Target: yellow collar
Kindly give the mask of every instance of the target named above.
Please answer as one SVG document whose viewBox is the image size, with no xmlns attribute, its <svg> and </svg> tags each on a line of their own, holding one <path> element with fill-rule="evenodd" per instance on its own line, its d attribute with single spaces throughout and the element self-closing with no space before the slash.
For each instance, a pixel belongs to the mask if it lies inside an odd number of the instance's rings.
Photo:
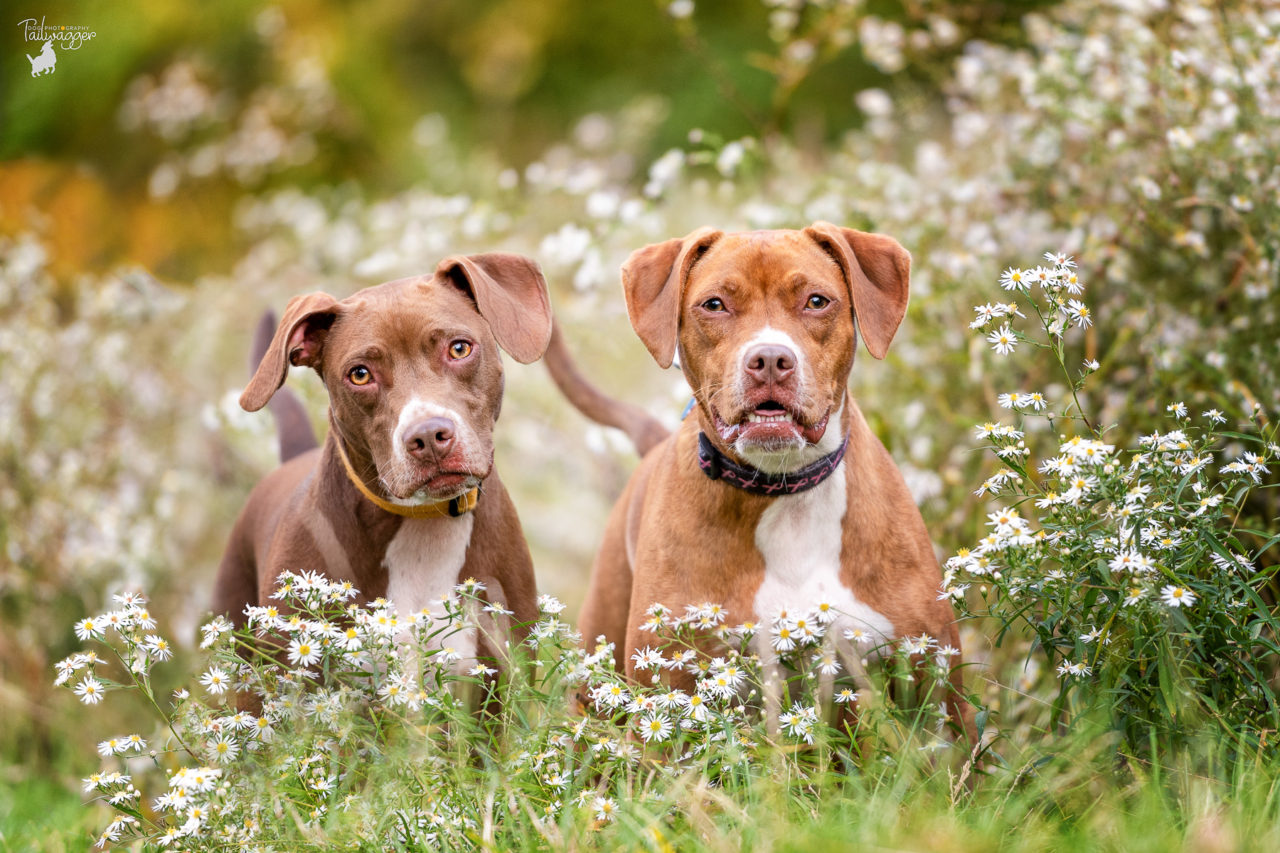
<svg viewBox="0 0 1280 853">
<path fill-rule="evenodd" d="M 417 518 L 434 518 L 457 517 L 469 512 L 475 508 L 478 496 L 478 487 L 449 500 L 436 503 L 417 505 L 403 505 L 390 502 L 378 496 L 370 490 L 356 473 L 343 446 L 341 439 L 335 436 L 334 442 L 349 479 L 366 498 L 384 511 L 404 517 Z"/>
</svg>

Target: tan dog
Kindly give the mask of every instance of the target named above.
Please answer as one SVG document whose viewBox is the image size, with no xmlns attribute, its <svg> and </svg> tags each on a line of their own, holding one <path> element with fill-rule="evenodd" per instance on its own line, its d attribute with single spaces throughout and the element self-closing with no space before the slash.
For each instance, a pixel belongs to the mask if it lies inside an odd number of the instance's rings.
<svg viewBox="0 0 1280 853">
<path fill-rule="evenodd" d="M 839 613 L 836 625 L 884 643 L 922 634 L 959 649 L 952 605 L 938 599 L 941 575 L 924 523 L 896 466 L 846 390 L 859 330 L 872 356 L 883 358 L 906 310 L 911 256 L 890 237 L 818 223 L 807 229 L 728 234 L 708 228 L 636 251 L 622 268 L 623 285 L 631 324 L 658 364 L 668 368 L 677 352 L 697 402 L 676 433 L 655 443 L 655 422 L 632 407 L 616 407 L 582 383 L 556 333 L 546 360 L 559 385 L 588 417 L 628 430 L 644 457 L 611 513 L 578 625 L 589 643 L 600 634 L 616 644 L 616 664 L 634 677 L 632 653 L 653 640 L 640 629 L 650 605 L 660 602 L 680 614 L 685 606 L 713 602 L 727 607 L 729 621 L 767 623 L 782 608 L 805 609 L 825 602 Z M 950 716 L 971 735 L 971 711 L 954 670 Z"/>
<path fill-rule="evenodd" d="M 319 292 L 292 299 L 240 403 L 254 412 L 268 403 L 284 383 L 289 364 L 314 367 L 329 390 L 331 430 L 318 449 L 296 401 L 283 391 L 272 404 L 281 428 L 282 465 L 255 487 L 233 530 L 216 583 L 214 608 L 243 625 L 245 605 L 267 605 L 281 572 L 313 570 L 355 584 L 362 602 L 387 597 L 401 613 L 436 612 L 458 582 L 472 577 L 486 584 L 488 600 L 505 604 L 518 622 L 530 623 L 537 617 L 535 582 L 530 554 L 514 506 L 493 469 L 493 428 L 501 407 L 503 372 L 499 346 L 523 364 L 540 358 L 551 334 L 551 313 L 545 281 L 535 262 L 521 256 L 497 253 L 447 258 L 432 275 L 385 283 L 340 300 Z M 482 639 L 471 634 L 450 640 L 465 661 L 481 654 Z"/>
</svg>

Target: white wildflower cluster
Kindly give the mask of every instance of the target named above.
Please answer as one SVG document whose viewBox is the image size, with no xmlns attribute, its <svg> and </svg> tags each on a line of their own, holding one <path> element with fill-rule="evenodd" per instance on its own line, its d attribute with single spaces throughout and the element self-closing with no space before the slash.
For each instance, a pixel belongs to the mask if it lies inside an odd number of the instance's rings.
<svg viewBox="0 0 1280 853">
<path fill-rule="evenodd" d="M 484 605 L 485 585 L 471 580 L 459 585 L 452 596 L 422 613 L 397 614 L 391 602 L 353 603 L 358 594 L 350 583 L 334 582 L 314 572 L 283 574 L 274 597 L 280 604 L 246 608 L 246 629 L 238 632 L 230 621 L 219 616 L 202 627 L 202 648 L 210 649 L 211 663 L 198 678 L 206 698 L 198 702 L 185 690 L 177 691 L 173 715 L 161 711 L 169 736 L 162 752 L 207 763 L 182 768 L 169 776 L 168 791 L 153 802 L 153 817 L 113 822 L 103 836 L 104 844 L 141 836 L 161 846 L 235 843 L 252 844 L 260 824 L 260 805 L 227 779 L 250 780 L 255 769 L 294 779 L 312 821 L 339 804 L 338 791 L 345 788 L 349 773 L 333 760 L 347 748 L 347 760 L 355 760 L 378 714 L 410 715 L 420 711 L 447 720 L 467 706 L 457 698 L 466 685 L 482 684 L 499 670 L 472 659 L 466 672 L 459 647 L 476 648 L 456 639 L 479 628 L 474 616 Z M 76 623 L 78 637 L 103 643 L 137 676 L 128 686 L 91 674 L 108 660 L 89 650 L 57 664 L 56 684 L 68 684 L 84 668 L 89 669 L 74 689 L 85 703 L 96 704 L 108 688 L 132 687 L 147 695 L 157 710 L 161 708 L 150 687 L 150 665 L 171 656 L 169 644 L 151 630 L 156 626 L 141 595 L 116 596 L 121 608 Z M 111 806 L 132 807 L 139 796 L 129 776 L 105 771 L 86 780 L 86 789 L 98 792 Z M 104 740 L 98 747 L 101 756 L 121 760 L 141 754 L 148 744 L 138 734 Z M 553 609 L 560 605 L 544 598 L 543 605 Z"/>
<path fill-rule="evenodd" d="M 1081 328 L 1092 325 L 1093 319 L 1089 309 L 1082 301 L 1073 297 L 1084 293 L 1074 259 L 1063 254 L 1046 253 L 1045 258 L 1049 265 L 1027 269 L 1009 268 L 1001 276 L 1000 287 L 1028 300 L 1052 339 L 1062 338 L 1069 324 Z M 998 355 L 1007 355 L 1013 352 L 1020 340 L 1026 339 L 1013 329 L 1012 318 L 1025 318 L 1017 300 L 1007 303 L 985 303 L 974 308 L 976 315 L 969 328 L 984 331 L 991 322 L 1004 319 L 1000 326 L 986 334 L 986 340 Z M 1019 410 L 1043 411 L 1047 405 L 1042 393 L 1011 392 L 1000 396 L 1000 406 Z M 1033 288 L 1038 289 L 1039 300 L 1035 300 Z"/>
<path fill-rule="evenodd" d="M 1087 439 L 1075 436 L 1060 444 L 1057 454 L 1043 461 L 1038 469 L 1044 476 L 1045 492 L 1036 501 L 1037 508 L 1046 509 L 1061 505 L 1079 506 L 1089 500 L 1099 486 L 1100 478 L 1115 472 L 1115 464 L 1113 460 L 1114 446 L 1095 439 Z"/>
<path fill-rule="evenodd" d="M 911 659 L 923 659 L 932 692 L 945 696 L 955 649 L 924 635 L 893 642 L 824 601 L 807 610 L 781 609 L 764 623 L 729 623 L 727 610 L 714 602 L 689 607 L 679 616 L 659 603 L 648 608 L 645 631 L 668 638 L 665 645 L 647 645 L 630 656 L 639 683 L 651 682 L 655 687 L 645 689 L 619 678 L 607 666 L 613 659 L 613 646 L 602 642 L 588 659 L 590 686 L 584 695 L 598 715 L 606 720 L 626 719 L 642 743 L 663 743 L 674 752 L 675 766 L 714 758 L 722 763 L 755 762 L 760 741 L 758 698 L 778 689 L 778 671 L 793 672 L 802 692 L 825 682 L 825 695 L 837 705 L 858 706 L 869 656 L 891 656 L 912 671 Z M 813 693 L 807 701 L 797 700 L 777 714 L 780 733 L 810 745 L 823 726 L 822 704 Z M 572 741 L 589 743 L 592 750 L 625 765 L 638 759 L 634 746 L 609 733 L 609 724 L 580 721 L 569 726 Z M 698 653 L 709 641 L 720 654 Z M 685 683 L 685 688 L 665 685 Z"/>
<path fill-rule="evenodd" d="M 1241 475 L 1247 477 L 1256 485 L 1261 485 L 1263 477 L 1269 474 L 1270 470 L 1265 463 L 1269 459 L 1280 457 L 1280 448 L 1268 447 L 1266 456 L 1249 451 L 1243 451 L 1238 459 L 1232 461 L 1221 467 L 1220 471 L 1225 474 Z"/>
<path fill-rule="evenodd" d="M 574 679 L 591 714 L 566 720 L 537 747 L 529 746 L 517 756 L 518 768 L 533 775 L 542 785 L 545 815 L 557 816 L 569 791 L 578 788 L 575 804 L 591 809 L 597 821 L 612 821 L 618 804 L 584 786 L 599 773 L 626 773 L 661 749 L 662 765 L 670 775 L 697 768 L 717 772 L 753 766 L 765 758 L 760 751 L 770 743 L 761 697 L 780 690 L 779 671 L 793 700 L 788 707 L 778 709 L 774 724 L 785 739 L 813 745 L 820 736 L 831 737 L 821 709 L 834 706 L 859 707 L 859 690 L 875 689 L 868 683 L 843 683 L 844 673 L 865 673 L 866 656 L 875 650 L 907 663 L 911 655 L 927 655 L 926 672 L 939 696 L 945 693 L 954 649 L 940 646 L 930 637 L 909 637 L 892 646 L 824 602 L 804 610 L 781 610 L 764 624 L 732 622 L 727 608 L 709 601 L 677 612 L 657 602 L 648 608 L 643 628 L 653 641 L 631 653 L 629 663 L 636 676 L 630 681 L 614 670 L 615 648 L 601 636 L 591 652 L 579 652 Z M 591 757 L 588 762 L 567 759 L 569 748 Z"/>
<path fill-rule="evenodd" d="M 397 810 L 394 814 L 393 828 L 391 838 L 397 846 L 424 849 L 448 848 L 456 845 L 465 848 L 470 847 L 467 843 L 469 836 L 476 829 L 476 820 L 467 813 L 467 804 L 463 798 L 451 796 L 446 792 L 441 796 L 435 797 L 431 803 L 424 807 Z"/>
<path fill-rule="evenodd" d="M 830 655 L 830 648 L 837 638 L 853 643 L 865 655 L 885 656 L 898 652 L 916 654 L 910 638 L 893 643 L 865 623 L 842 612 L 831 601 L 821 601 L 807 609 L 781 608 L 763 624 L 752 621 L 729 624 L 727 608 L 713 602 L 686 606 L 684 615 L 676 616 L 664 604 L 656 603 L 648 608 L 642 630 L 668 639 L 691 634 L 708 636 L 726 645 L 745 644 L 752 649 L 751 659 L 758 658 L 761 650 L 766 648 L 781 659 L 799 662 L 807 656 L 836 674 L 841 668 Z M 648 646 L 633 655 L 634 666 L 639 671 L 685 670 L 692 675 L 714 675 L 715 659 L 710 662 L 697 656 L 690 647 L 667 657 Z"/>
<path fill-rule="evenodd" d="M 172 655 L 172 645 L 155 631 L 156 622 L 148 609 L 146 597 L 139 593 L 125 593 L 113 596 L 117 608 L 77 621 L 74 626 L 76 639 L 101 641 L 112 639 L 118 642 L 117 655 L 132 677 L 146 679 L 155 663 L 168 660 Z M 98 673 L 98 666 L 110 662 L 92 651 L 74 654 L 55 664 L 55 687 L 74 682 L 74 692 L 85 705 L 95 705 L 101 702 L 106 692 L 119 686 L 116 682 Z"/>
<path fill-rule="evenodd" d="M 1024 425 L 983 424 L 975 434 L 992 448 L 1001 467 L 978 488 L 977 496 L 1001 494 L 1011 505 L 988 512 L 988 532 L 974 547 L 962 549 L 946 561 L 940 598 L 952 598 L 967 608 L 970 588 L 977 586 L 985 607 L 971 610 L 1032 628 L 1060 676 L 1080 682 L 1106 673 L 1107 679 L 1130 678 L 1131 702 L 1152 695 L 1141 670 L 1148 668 L 1154 636 L 1194 636 L 1193 661 L 1219 679 L 1230 673 L 1249 698 L 1232 708 L 1243 717 L 1259 711 L 1258 685 L 1245 668 L 1231 666 L 1241 655 L 1251 655 L 1270 618 L 1259 602 L 1255 564 L 1233 522 L 1251 487 L 1262 482 L 1278 449 L 1266 436 L 1232 434 L 1258 443 L 1212 473 L 1226 417 L 1217 409 L 1204 410 L 1197 421 L 1183 402 L 1171 403 L 1166 410 L 1175 428 L 1140 436 L 1128 452 L 1105 440 L 1080 407 L 1078 392 L 1094 364 L 1074 372 L 1062 338 L 1064 321 L 1085 315 L 1061 295 L 1077 285 L 1072 259 L 1051 255 L 1052 268 L 1006 271 L 1000 286 L 1016 292 L 1027 313 L 1039 316 L 1043 339 L 1028 339 L 1038 350 L 1050 353 L 1071 392 L 1068 405 L 1047 414 L 1078 431 L 1074 436 L 1059 435 L 1036 464 Z M 997 403 L 1023 419 L 1039 416 L 1045 409 L 1021 391 L 999 396 Z M 1039 519 L 1025 515 L 1031 507 L 1043 514 Z"/>
<path fill-rule="evenodd" d="M 267 175 L 307 163 L 318 153 L 316 134 L 333 130 L 337 100 L 318 57 L 284 49 L 281 40 L 266 36 L 262 46 L 276 57 L 270 64 L 283 70 L 282 78 L 266 80 L 247 100 L 237 97 L 228 81 L 215 79 L 211 68 L 180 58 L 154 77 L 146 73 L 130 82 L 117 112 L 118 124 L 143 147 L 157 136 L 166 154 L 153 171 L 147 184 L 150 195 L 159 199 L 171 196 L 183 185 L 225 176 L 242 185 L 254 185 Z M 267 25 L 278 32 L 284 23 Z M 274 10 L 267 10 L 259 19 L 269 18 Z"/>
<path fill-rule="evenodd" d="M 465 845 L 476 829 L 476 808 L 486 786 L 458 783 L 457 750 L 493 755 L 509 783 L 521 785 L 523 800 L 502 805 L 513 822 L 534 806 L 541 826 L 561 815 L 566 804 L 601 825 L 613 821 L 626 801 L 630 775 L 643 765 L 660 766 L 667 775 L 690 770 L 713 774 L 765 766 L 777 745 L 802 778 L 831 759 L 793 749 L 825 750 L 848 740 L 828 715 L 837 714 L 839 725 L 872 725 L 896 711 L 867 667 L 869 654 L 886 658 L 917 686 L 924 711 L 903 710 L 907 728 L 942 716 L 956 650 L 922 634 L 891 643 L 828 603 L 777 612 L 766 624 L 732 623 L 725 607 L 708 601 L 677 613 L 658 604 L 650 608 L 652 643 L 631 653 L 632 680 L 614 670 L 614 646 L 603 641 L 587 652 L 559 616 L 565 606 L 551 595 L 539 597 L 540 620 L 509 633 L 492 620 L 508 611 L 486 601 L 483 583 L 460 583 L 440 608 L 402 615 L 386 600 L 362 602 L 358 590 L 311 572 L 283 574 L 272 605 L 247 607 L 243 629 L 217 617 L 201 631 L 209 662 L 198 678 L 202 691 L 179 691 L 152 749 L 140 734 L 112 737 L 98 744 L 99 756 L 115 765 L 85 778 L 85 786 L 120 814 L 102 834 L 103 845 L 141 839 L 157 846 L 197 850 L 266 844 L 263 824 L 282 820 L 281 791 L 304 826 L 317 826 L 335 809 L 356 815 L 351 830 L 395 844 Z M 140 594 L 118 598 L 121 609 L 81 623 L 81 637 L 105 644 L 119 663 L 147 644 L 153 624 Z M 524 722 L 514 730 L 513 752 L 485 724 L 486 710 L 495 703 Z M 67 684 L 78 670 L 105 663 L 95 652 L 82 652 L 58 666 L 59 684 Z M 478 646 L 450 639 L 465 631 L 478 631 L 491 647 L 507 649 L 498 659 L 475 658 Z M 141 792 L 160 771 L 165 768 L 164 791 L 148 801 Z M 131 685 L 161 709 L 145 677 Z M 933 725 L 917 734 L 936 750 L 939 729 Z M 572 692 L 588 705 L 577 711 L 566 699 Z M 394 745 L 408 738 L 409 751 L 397 758 Z M 391 758 L 370 764 L 369 754 L 386 751 Z"/>
</svg>

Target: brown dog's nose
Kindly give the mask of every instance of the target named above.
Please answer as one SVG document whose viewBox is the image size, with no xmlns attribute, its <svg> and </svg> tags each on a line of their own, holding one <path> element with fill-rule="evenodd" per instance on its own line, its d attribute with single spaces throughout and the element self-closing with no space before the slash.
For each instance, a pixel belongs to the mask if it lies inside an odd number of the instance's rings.
<svg viewBox="0 0 1280 853">
<path fill-rule="evenodd" d="M 451 419 L 443 417 L 431 417 L 415 424 L 406 431 L 404 439 L 405 449 L 409 456 L 419 461 L 439 461 L 445 458 L 453 447 L 455 440 L 455 424 Z"/>
<path fill-rule="evenodd" d="M 763 344 L 752 347 L 745 355 L 745 371 L 752 379 L 761 384 L 781 384 L 794 374 L 796 362 L 795 353 L 788 347 L 778 344 Z"/>
</svg>

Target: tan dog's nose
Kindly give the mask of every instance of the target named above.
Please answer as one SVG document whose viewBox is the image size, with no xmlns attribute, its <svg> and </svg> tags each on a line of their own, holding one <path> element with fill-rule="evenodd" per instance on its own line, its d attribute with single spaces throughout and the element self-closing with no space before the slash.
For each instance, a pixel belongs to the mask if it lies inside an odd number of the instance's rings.
<svg viewBox="0 0 1280 853">
<path fill-rule="evenodd" d="M 750 348 L 745 355 L 744 371 L 756 382 L 762 385 L 782 384 L 794 374 L 797 360 L 794 352 L 788 347 L 778 344 L 762 344 Z"/>
<path fill-rule="evenodd" d="M 454 446 L 456 433 L 454 421 L 445 417 L 431 417 L 415 424 L 406 431 L 404 439 L 405 449 L 409 456 L 420 462 L 442 461 Z"/>
</svg>

